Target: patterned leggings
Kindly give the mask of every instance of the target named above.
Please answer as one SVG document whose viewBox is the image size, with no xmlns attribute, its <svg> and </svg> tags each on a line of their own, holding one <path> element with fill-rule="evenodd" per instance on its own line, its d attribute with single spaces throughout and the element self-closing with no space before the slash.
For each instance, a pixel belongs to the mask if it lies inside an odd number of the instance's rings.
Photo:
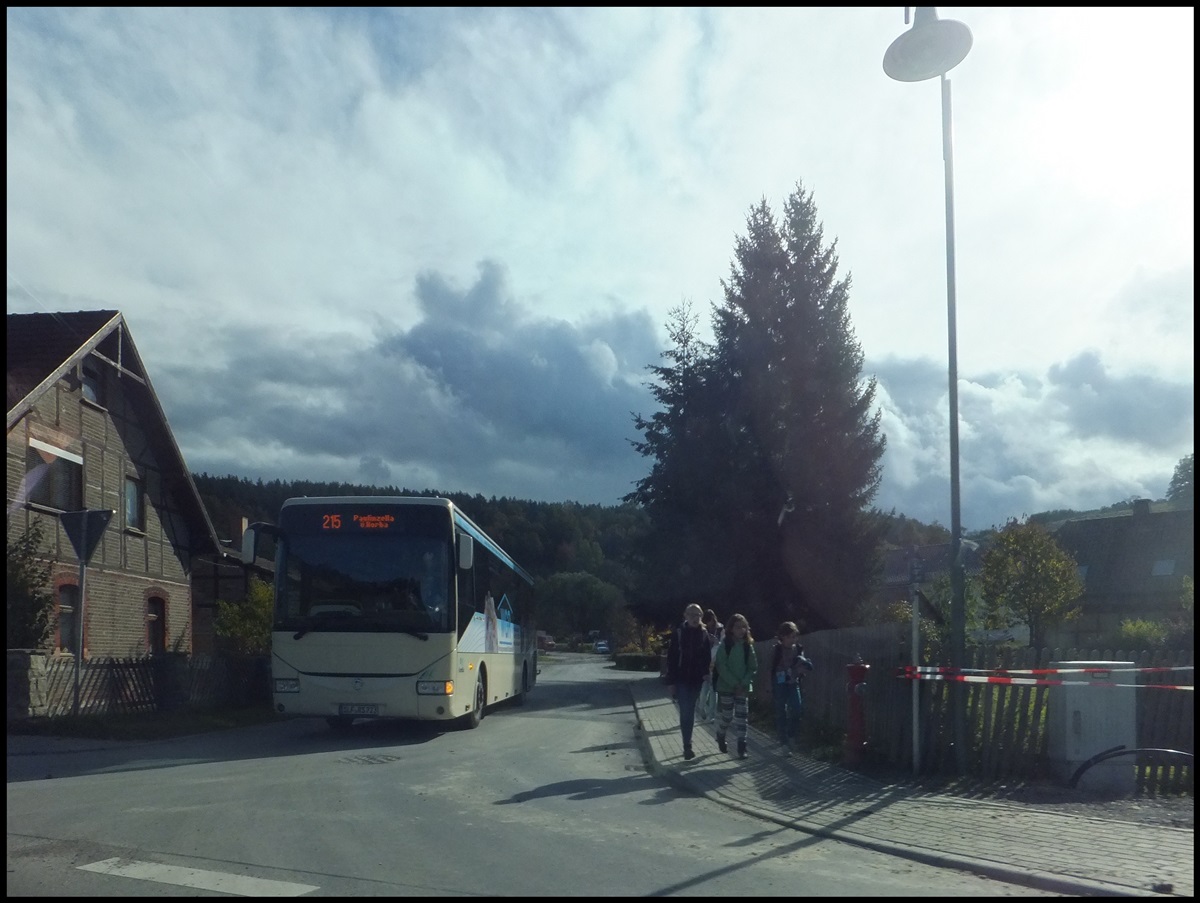
<svg viewBox="0 0 1200 903">
<path fill-rule="evenodd" d="M 734 737 L 740 741 L 744 741 L 747 737 L 748 723 L 748 698 L 744 696 L 733 696 L 729 694 L 718 694 L 718 702 L 717 737 L 724 737 L 732 721 Z"/>
</svg>

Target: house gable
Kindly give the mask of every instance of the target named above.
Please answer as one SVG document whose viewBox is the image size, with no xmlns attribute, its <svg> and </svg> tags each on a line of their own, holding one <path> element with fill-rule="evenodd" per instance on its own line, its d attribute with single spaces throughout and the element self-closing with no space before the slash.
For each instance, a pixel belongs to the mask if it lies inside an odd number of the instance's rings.
<svg viewBox="0 0 1200 903">
<path fill-rule="evenodd" d="M 46 528 L 45 556 L 52 562 L 55 597 L 78 582 L 78 560 L 59 523 L 58 512 L 80 507 L 112 509 L 116 512 L 89 565 L 84 604 L 84 645 L 87 652 L 104 655 L 142 654 L 167 643 L 173 648 L 189 648 L 193 621 L 190 577 L 197 555 L 225 555 L 121 314 L 109 310 L 70 313 L 8 315 L 7 446 L 10 537 L 38 521 Z"/>
</svg>

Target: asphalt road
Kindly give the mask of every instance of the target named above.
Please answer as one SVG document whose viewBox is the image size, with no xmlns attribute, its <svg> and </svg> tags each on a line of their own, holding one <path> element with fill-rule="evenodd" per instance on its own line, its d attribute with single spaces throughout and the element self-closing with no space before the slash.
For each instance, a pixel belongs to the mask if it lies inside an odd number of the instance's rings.
<svg viewBox="0 0 1200 903">
<path fill-rule="evenodd" d="M 334 733 L 321 720 L 307 719 L 174 740 L 49 755 L 9 757 L 7 797 L 8 895 L 163 896 L 182 895 L 436 896 L 711 895 L 724 896 L 827 895 L 879 896 L 1043 895 L 1023 888 L 915 863 L 779 827 L 685 793 L 647 772 L 636 742 L 626 674 L 600 656 L 558 654 L 548 659 L 526 706 L 493 709 L 474 732 L 422 724 L 361 723 L 345 735 Z"/>
</svg>

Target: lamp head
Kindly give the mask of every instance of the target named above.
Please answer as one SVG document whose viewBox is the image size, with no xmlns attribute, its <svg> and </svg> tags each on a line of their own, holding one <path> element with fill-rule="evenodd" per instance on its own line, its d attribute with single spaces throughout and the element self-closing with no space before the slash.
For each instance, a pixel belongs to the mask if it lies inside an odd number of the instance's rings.
<svg viewBox="0 0 1200 903">
<path fill-rule="evenodd" d="M 906 82 L 915 82 L 943 75 L 961 62 L 971 49 L 973 39 L 969 28 L 963 23 L 953 20 L 940 20 L 933 7 L 917 7 L 912 28 L 895 39 L 886 51 L 883 63 L 884 72 L 893 79 Z M 906 23 L 909 14 L 906 6 Z"/>
</svg>

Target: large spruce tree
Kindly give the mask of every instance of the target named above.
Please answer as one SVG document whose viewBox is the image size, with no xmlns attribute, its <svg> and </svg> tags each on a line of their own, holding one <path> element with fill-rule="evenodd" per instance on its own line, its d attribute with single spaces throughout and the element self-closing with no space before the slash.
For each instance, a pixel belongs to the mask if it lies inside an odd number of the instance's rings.
<svg viewBox="0 0 1200 903">
<path fill-rule="evenodd" d="M 722 425 L 721 409 L 715 399 L 709 374 L 713 352 L 695 334 L 698 319 L 687 302 L 670 311 L 666 326 L 672 345 L 663 353 L 667 363 L 649 366 L 655 378 L 649 386 L 660 407 L 649 419 L 635 414 L 635 425 L 644 438 L 631 444 L 642 454 L 652 459 L 651 471 L 625 499 L 641 506 L 652 523 L 633 563 L 639 578 L 631 602 L 636 613 L 644 620 L 660 624 L 681 620 L 684 606 L 693 601 L 727 615 L 724 602 L 734 582 L 730 558 L 711 554 L 729 528 L 722 520 L 724 508 L 715 497 L 721 488 L 712 480 L 730 457 L 732 445 Z"/>
<path fill-rule="evenodd" d="M 652 389 L 664 409 L 649 419 L 634 419 L 645 438 L 636 448 L 656 460 L 630 498 L 646 507 L 656 531 L 669 530 L 676 561 L 660 561 L 649 570 L 668 577 L 689 566 L 708 582 L 683 581 L 681 590 L 710 600 L 723 620 L 736 610 L 747 615 L 760 636 L 788 618 L 809 630 L 849 624 L 875 576 L 879 523 L 867 510 L 880 484 L 880 460 L 886 445 L 873 404 L 877 383 L 862 376 L 863 356 L 848 315 L 849 278 L 838 280 L 835 244 L 825 245 L 813 198 L 798 183 L 777 222 L 765 199 L 749 211 L 746 234 L 738 238 L 723 303 L 713 308 L 714 344 L 701 346 L 690 331 L 666 353 L 673 365 L 651 368 L 659 382 Z"/>
</svg>

